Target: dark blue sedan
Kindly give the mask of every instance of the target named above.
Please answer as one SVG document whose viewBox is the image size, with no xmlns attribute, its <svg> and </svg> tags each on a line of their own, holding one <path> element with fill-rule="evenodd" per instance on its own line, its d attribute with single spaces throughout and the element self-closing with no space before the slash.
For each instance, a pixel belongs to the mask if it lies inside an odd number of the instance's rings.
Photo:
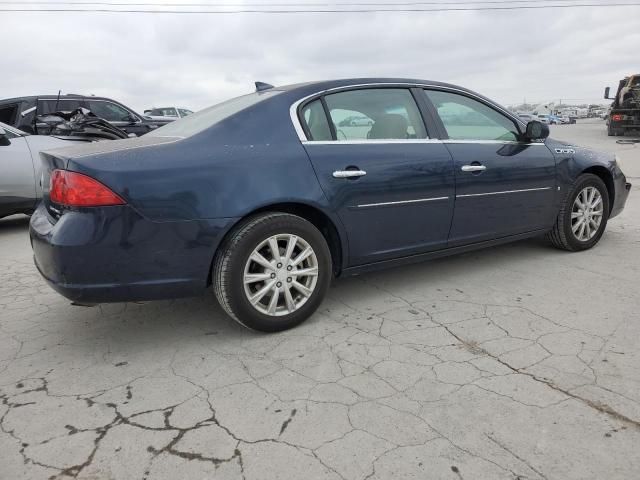
<svg viewBox="0 0 640 480">
<path fill-rule="evenodd" d="M 356 79 L 301 84 L 277 88 L 258 83 L 256 92 L 221 103 L 137 138 L 84 145 L 43 153 L 43 200 L 31 220 L 30 232 L 37 267 L 49 284 L 68 299 L 86 304 L 196 295 L 211 286 L 226 313 L 247 327 L 263 331 L 276 331 L 292 327 L 309 317 L 319 306 L 333 277 L 437 257 L 545 234 L 555 246 L 572 251 L 589 249 L 600 240 L 608 220 L 622 211 L 630 188 L 613 155 L 599 153 L 548 139 L 548 127 L 535 120 L 526 124 L 503 107 L 464 88 L 436 82 L 396 79 Z"/>
</svg>

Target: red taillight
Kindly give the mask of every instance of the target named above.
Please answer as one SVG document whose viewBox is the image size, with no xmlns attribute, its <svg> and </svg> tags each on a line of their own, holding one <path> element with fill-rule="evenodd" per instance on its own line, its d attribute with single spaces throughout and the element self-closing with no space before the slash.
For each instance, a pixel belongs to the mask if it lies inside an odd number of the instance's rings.
<svg viewBox="0 0 640 480">
<path fill-rule="evenodd" d="M 614 121 L 622 121 L 624 117 L 623 116 L 622 114 L 615 114 L 610 118 Z"/>
<path fill-rule="evenodd" d="M 126 203 L 120 197 L 95 179 L 79 173 L 63 170 L 54 170 L 51 175 L 50 180 L 50 200 L 55 203 L 68 206 L 87 207 L 122 205 Z"/>
</svg>

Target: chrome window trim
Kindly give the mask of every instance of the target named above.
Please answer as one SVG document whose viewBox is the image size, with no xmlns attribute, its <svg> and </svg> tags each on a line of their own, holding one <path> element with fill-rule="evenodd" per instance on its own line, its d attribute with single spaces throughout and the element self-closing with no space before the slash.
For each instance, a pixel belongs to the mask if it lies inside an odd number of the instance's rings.
<svg viewBox="0 0 640 480">
<path fill-rule="evenodd" d="M 8 132 L 17 137 L 23 137 L 31 135 L 27 133 L 9 125 L 0 122 L 0 127 L 1 127 Z"/>
<path fill-rule="evenodd" d="M 507 110 L 497 105 L 478 95 L 465 90 L 454 87 L 431 84 L 401 82 L 399 83 L 371 83 L 348 85 L 322 90 L 304 97 L 298 100 L 291 105 L 289 110 L 292 123 L 300 141 L 303 142 L 310 142 L 313 140 L 308 140 L 305 134 L 297 114 L 298 107 L 303 103 L 315 97 L 319 97 L 325 95 L 335 92 L 366 87 L 386 87 L 391 88 L 395 87 L 402 88 L 428 88 L 439 89 L 458 93 L 476 99 L 482 103 L 489 103 L 491 107 L 503 113 L 521 127 L 527 126 L 523 121 L 514 116 Z M 332 143 L 343 142 L 340 140 L 336 140 Z"/>
<path fill-rule="evenodd" d="M 37 109 L 36 105 L 21 112 L 21 116 L 24 117 Z"/>
<path fill-rule="evenodd" d="M 515 141 L 491 140 L 471 140 L 473 139 L 466 140 L 444 139 L 440 142 L 447 144 L 492 144 L 511 145 L 534 146 L 545 146 L 545 144 L 541 142 L 531 142 L 527 143 Z"/>
<path fill-rule="evenodd" d="M 491 192 L 480 193 L 474 194 L 470 194 L 456 195 L 456 198 L 474 197 L 483 196 L 498 195 L 503 194 L 520 193 L 525 192 L 542 191 L 549 190 L 553 187 L 541 187 L 539 188 L 524 189 L 516 190 L 503 191 Z"/>
<path fill-rule="evenodd" d="M 304 145 L 349 145 L 394 144 L 415 144 L 438 143 L 442 143 L 442 141 L 438 139 L 374 139 L 372 140 L 346 140 L 314 141 L 305 140 L 301 142 Z"/>
<path fill-rule="evenodd" d="M 383 206 L 398 205 L 410 204 L 427 202 L 436 201 L 448 200 L 450 198 L 447 196 L 443 197 L 437 197 L 417 199 L 398 201 L 385 202 L 368 204 L 361 204 L 356 206 L 356 208 L 362 208 Z"/>
</svg>

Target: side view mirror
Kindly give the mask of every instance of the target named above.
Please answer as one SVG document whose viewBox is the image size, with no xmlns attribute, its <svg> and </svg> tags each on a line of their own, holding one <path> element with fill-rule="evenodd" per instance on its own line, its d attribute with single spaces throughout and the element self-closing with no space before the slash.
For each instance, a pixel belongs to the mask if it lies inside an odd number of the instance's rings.
<svg viewBox="0 0 640 480">
<path fill-rule="evenodd" d="M 6 146 L 10 144 L 11 143 L 9 139 L 8 135 L 5 129 L 1 127 L 0 128 L 0 146 Z"/>
<path fill-rule="evenodd" d="M 130 124 L 134 124 L 138 122 L 139 120 L 138 118 L 131 114 L 130 114 L 126 116 L 124 120 L 130 123 Z"/>
<path fill-rule="evenodd" d="M 527 139 L 531 141 L 538 140 L 542 140 L 546 139 L 549 135 L 550 131 L 548 125 L 542 123 L 536 120 L 533 120 L 527 123 L 525 135 Z"/>
<path fill-rule="evenodd" d="M 610 96 L 610 87 L 607 87 L 605 88 L 604 99 L 610 99 L 609 94 Z"/>
</svg>

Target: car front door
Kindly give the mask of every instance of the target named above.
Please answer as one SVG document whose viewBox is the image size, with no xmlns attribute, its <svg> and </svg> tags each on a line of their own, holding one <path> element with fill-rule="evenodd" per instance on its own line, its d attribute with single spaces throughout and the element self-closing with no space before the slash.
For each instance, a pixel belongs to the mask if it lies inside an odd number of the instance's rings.
<svg viewBox="0 0 640 480">
<path fill-rule="evenodd" d="M 496 107 L 464 93 L 426 88 L 425 92 L 435 117 L 439 120 L 443 141 L 453 157 L 456 183 L 455 206 L 449 239 L 449 246 L 458 246 L 552 227 L 557 213 L 556 159 L 544 143 L 529 142 L 524 139 L 517 123 Z"/>
<path fill-rule="evenodd" d="M 298 112 L 307 136 L 303 143 L 325 194 L 333 210 L 337 212 L 347 232 L 349 248 L 348 265 L 353 266 L 444 248 L 446 244 L 454 203 L 454 177 L 452 156 L 440 141 L 429 138 L 420 110 L 410 88 L 354 88 L 326 95 L 302 105 Z"/>
</svg>

